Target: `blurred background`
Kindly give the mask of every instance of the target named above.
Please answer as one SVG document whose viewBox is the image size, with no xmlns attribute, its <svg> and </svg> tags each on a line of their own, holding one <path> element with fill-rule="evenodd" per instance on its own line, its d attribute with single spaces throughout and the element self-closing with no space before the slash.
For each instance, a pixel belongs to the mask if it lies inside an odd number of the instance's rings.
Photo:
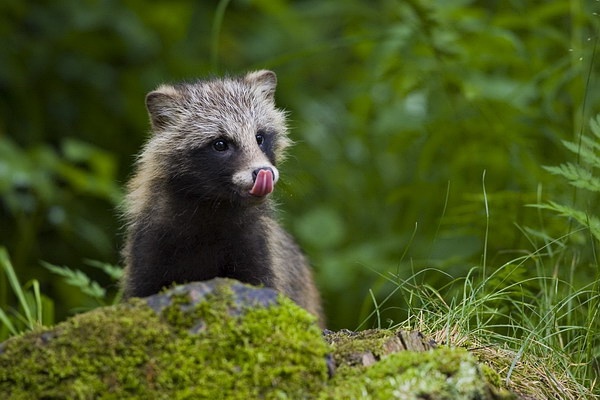
<svg viewBox="0 0 600 400">
<path fill-rule="evenodd" d="M 240 0 L 222 1 L 162 0 L 78 0 L 42 1 L 3 0 L 0 4 L 0 246 L 6 246 L 20 281 L 39 280 L 43 294 L 54 306 L 53 322 L 99 303 L 41 265 L 42 261 L 83 271 L 115 295 L 118 285 L 88 260 L 118 265 L 123 233 L 118 209 L 134 158 L 147 137 L 149 127 L 143 96 L 161 83 L 267 68 L 278 74 L 277 104 L 288 111 L 295 145 L 282 169 L 282 180 L 276 191 L 284 225 L 295 235 L 313 263 L 326 306 L 330 328 L 357 328 L 372 311 L 374 302 L 381 303 L 403 279 L 411 277 L 436 288 L 480 265 L 484 255 L 491 269 L 540 247 L 532 238 L 564 230 L 564 221 L 527 205 L 549 200 L 572 202 L 573 191 L 541 167 L 574 159 L 560 141 L 577 139 L 600 108 L 597 1 L 346 0 Z M 403 298 L 393 295 L 387 300 L 384 320 L 402 321 Z M 3 274 L 0 278 L 0 308 L 10 308 L 16 301 Z M 594 268 L 583 262 L 574 280 L 583 283 L 593 279 Z M 523 268 L 510 277 L 521 280 L 533 272 Z M 582 204 L 597 213 L 595 202 Z M 580 259 L 591 257 L 583 250 Z"/>
</svg>

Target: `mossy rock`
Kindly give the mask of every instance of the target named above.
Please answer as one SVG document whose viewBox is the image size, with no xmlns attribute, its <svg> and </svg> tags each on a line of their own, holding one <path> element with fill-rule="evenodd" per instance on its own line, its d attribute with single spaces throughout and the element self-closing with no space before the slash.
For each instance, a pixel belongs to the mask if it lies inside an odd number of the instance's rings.
<svg viewBox="0 0 600 400">
<path fill-rule="evenodd" d="M 146 299 L 138 299 L 117 306 L 102 308 L 76 316 L 52 329 L 29 333 L 0 344 L 0 399 L 113 399 L 136 398 L 142 399 L 259 398 L 302 398 L 305 393 L 318 392 L 327 379 L 326 354 L 328 350 L 313 317 L 273 290 L 252 288 L 234 281 L 218 279 L 212 281 L 185 285 Z"/>
<path fill-rule="evenodd" d="M 395 330 L 376 329 L 358 332 L 344 331 L 326 333 L 326 340 L 331 346 L 336 368 L 336 373 L 326 389 L 318 398 L 325 399 L 371 399 L 440 400 L 463 399 L 483 400 L 516 399 L 516 395 L 493 385 L 500 382 L 498 374 L 479 364 L 474 356 L 463 348 L 440 347 L 417 332 Z"/>
<path fill-rule="evenodd" d="M 120 305 L 102 308 L 76 316 L 53 328 L 28 333 L 0 344 L 0 398 L 21 399 L 202 399 L 314 399 L 364 398 L 369 399 L 504 399 L 512 396 L 493 387 L 473 357 L 463 349 L 433 348 L 424 337 L 401 331 L 377 330 L 354 333 L 349 331 L 327 332 L 324 339 L 314 317 L 271 289 L 255 288 L 231 280 L 216 279 L 211 281 L 180 286 L 147 299 L 134 299 Z M 424 346 L 417 351 L 406 351 L 408 338 Z"/>
</svg>

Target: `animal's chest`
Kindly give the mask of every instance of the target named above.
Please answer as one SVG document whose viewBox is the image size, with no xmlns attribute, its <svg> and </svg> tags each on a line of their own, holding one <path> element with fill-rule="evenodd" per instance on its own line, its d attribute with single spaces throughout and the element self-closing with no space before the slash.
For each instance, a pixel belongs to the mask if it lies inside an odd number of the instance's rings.
<svg viewBox="0 0 600 400">
<path fill-rule="evenodd" d="M 204 280 L 216 277 L 227 277 L 254 284 L 270 284 L 264 280 L 271 268 L 269 245 L 267 238 L 258 234 L 242 234 L 234 232 L 222 232 L 214 231 L 209 235 L 191 235 L 186 238 L 181 238 L 173 244 L 174 248 L 173 257 L 175 270 L 179 276 L 176 280 Z"/>
</svg>

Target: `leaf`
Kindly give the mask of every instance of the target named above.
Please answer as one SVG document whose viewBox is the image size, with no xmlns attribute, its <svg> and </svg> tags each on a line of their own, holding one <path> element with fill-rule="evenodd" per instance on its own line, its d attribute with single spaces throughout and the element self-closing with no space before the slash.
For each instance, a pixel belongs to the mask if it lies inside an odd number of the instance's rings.
<svg viewBox="0 0 600 400">
<path fill-rule="evenodd" d="M 600 139 L 600 114 L 599 114 L 594 118 L 593 116 L 590 120 L 590 127 L 592 132 L 596 137 L 596 138 Z"/>
<path fill-rule="evenodd" d="M 49 270 L 54 273 L 64 277 L 67 284 L 78 288 L 85 294 L 93 298 L 101 300 L 105 298 L 106 294 L 106 290 L 100 286 L 97 282 L 92 280 L 83 272 L 79 270 L 71 270 L 70 268 L 63 266 L 57 266 L 41 260 L 42 265 Z"/>
<path fill-rule="evenodd" d="M 598 240 L 600 240 L 600 219 L 585 212 L 577 210 L 571 207 L 554 202 L 550 202 L 546 204 L 534 205 L 537 208 L 550 210 L 555 212 L 564 217 L 570 218 L 576 221 L 581 225 L 589 229 L 593 236 Z"/>
<path fill-rule="evenodd" d="M 12 323 L 10 319 L 6 313 L 1 309 L 0 310 L 0 322 L 5 326 L 6 326 L 9 331 L 11 335 L 16 335 L 19 333 L 18 332 Z"/>
<path fill-rule="evenodd" d="M 26 301 L 25 294 L 14 271 L 14 269 L 10 261 L 8 253 L 6 249 L 0 246 L 0 265 L 3 269 L 14 292 L 17 297 L 22 308 L 25 314 L 25 318 L 28 326 L 32 327 L 35 325 L 34 320 L 32 314 L 33 314 L 28 302 Z"/>
<path fill-rule="evenodd" d="M 595 177 L 591 172 L 578 165 L 567 163 L 557 167 L 551 166 L 544 166 L 544 169 L 555 175 L 561 176 L 567 179 L 571 185 L 580 188 L 595 192 L 600 192 L 600 179 Z"/>
<path fill-rule="evenodd" d="M 7 251 L 4 247 L 0 247 L 0 267 L 5 273 L 14 293 L 18 299 L 23 315 L 18 311 L 13 312 L 14 317 L 18 321 L 22 322 L 27 328 L 31 330 L 38 326 L 42 325 L 43 316 L 42 295 L 41 295 L 39 282 L 35 279 L 31 280 L 24 285 L 21 285 L 16 275 Z M 9 316 L 4 310 L 0 309 L 0 322 L 5 325 L 12 335 L 18 334 L 20 330 L 15 327 Z"/>
<path fill-rule="evenodd" d="M 600 167 L 600 158 L 594 153 L 594 149 L 600 149 L 600 144 L 587 137 L 581 137 L 581 146 L 577 143 L 572 142 L 568 141 L 563 141 L 563 145 L 569 150 L 579 156 L 582 162 L 594 167 Z"/>
<path fill-rule="evenodd" d="M 95 260 L 91 260 L 87 259 L 89 260 L 85 260 L 85 264 L 101 270 L 109 276 L 113 281 L 117 281 L 121 279 L 124 273 L 124 269 L 120 266 L 102 262 Z"/>
</svg>

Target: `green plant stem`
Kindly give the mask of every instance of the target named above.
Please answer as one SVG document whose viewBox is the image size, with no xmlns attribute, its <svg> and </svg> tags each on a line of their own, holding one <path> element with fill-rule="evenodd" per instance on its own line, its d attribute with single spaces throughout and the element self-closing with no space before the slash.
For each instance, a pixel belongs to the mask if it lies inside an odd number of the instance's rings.
<svg viewBox="0 0 600 400">
<path fill-rule="evenodd" d="M 231 0 L 220 0 L 214 15 L 211 36 L 211 65 L 212 69 L 216 74 L 219 70 L 219 43 L 220 33 L 226 9 Z"/>
<path fill-rule="evenodd" d="M 486 219 L 485 231 L 483 251 L 482 260 L 483 275 L 482 280 L 485 285 L 486 277 L 487 255 L 488 244 L 489 228 L 489 211 L 487 195 L 486 191 L 485 182 L 486 170 L 484 170 L 482 177 L 482 188 L 483 192 L 485 209 Z"/>
<path fill-rule="evenodd" d="M 22 289 L 17 278 L 12 265 L 9 258 L 7 250 L 1 246 L 0 251 L 0 264 L 2 267 L 14 292 L 17 297 L 25 315 L 28 324 L 31 327 L 35 325 L 31 312 Z"/>
</svg>

